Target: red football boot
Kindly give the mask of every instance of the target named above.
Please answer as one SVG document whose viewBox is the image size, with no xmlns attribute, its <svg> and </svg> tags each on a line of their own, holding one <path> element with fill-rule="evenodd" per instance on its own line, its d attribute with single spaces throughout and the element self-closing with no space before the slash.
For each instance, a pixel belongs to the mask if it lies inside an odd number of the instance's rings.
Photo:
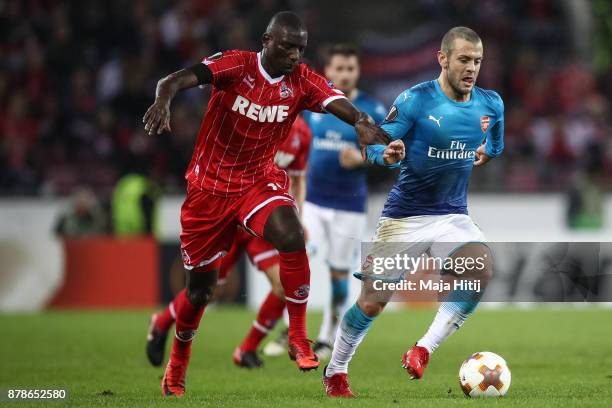
<svg viewBox="0 0 612 408">
<path fill-rule="evenodd" d="M 338 373 L 333 375 L 329 377 L 326 376 L 327 365 L 323 371 L 323 375 L 322 380 L 326 393 L 330 397 L 354 398 L 354 395 L 351 389 L 348 381 L 348 377 L 346 373 Z"/>
<path fill-rule="evenodd" d="M 182 361 L 175 361 L 171 358 L 166 368 L 161 384 L 162 394 L 165 396 L 170 396 L 183 397 L 185 393 L 185 380 L 188 363 L 188 357 Z"/>
<path fill-rule="evenodd" d="M 403 355 L 402 360 L 402 367 L 407 370 L 409 375 L 410 375 L 411 379 L 418 379 L 422 378 L 423 374 L 428 362 L 429 358 L 429 353 L 427 349 L 423 347 L 415 345 Z"/>
<path fill-rule="evenodd" d="M 288 343 L 288 352 L 290 359 L 295 361 L 299 369 L 303 371 L 307 371 L 318 368 L 320 364 L 320 362 L 317 356 L 312 349 L 310 345 L 312 342 L 307 339 L 298 339 L 290 337 Z"/>
</svg>

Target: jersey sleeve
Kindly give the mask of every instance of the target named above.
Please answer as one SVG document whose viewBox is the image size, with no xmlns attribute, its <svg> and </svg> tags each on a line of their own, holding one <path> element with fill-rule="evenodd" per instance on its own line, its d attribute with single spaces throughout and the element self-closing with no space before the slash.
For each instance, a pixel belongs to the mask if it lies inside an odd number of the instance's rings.
<svg viewBox="0 0 612 408">
<path fill-rule="evenodd" d="M 500 96 L 496 93 L 494 93 L 494 102 L 497 115 L 496 120 L 486 138 L 485 151 L 486 155 L 492 158 L 498 157 L 502 152 L 504 148 L 504 105 Z"/>
<path fill-rule="evenodd" d="M 381 128 L 394 140 L 403 138 L 412 128 L 417 117 L 418 103 L 416 95 L 407 90 L 400 94 L 395 101 L 381 125 Z"/>
<path fill-rule="evenodd" d="M 290 138 L 292 137 L 293 132 L 299 132 L 300 146 L 299 150 L 295 158 L 288 167 L 288 174 L 294 176 L 299 176 L 305 173 L 312 138 L 312 134 L 309 128 L 304 121 L 298 118 L 292 128 Z"/>
<path fill-rule="evenodd" d="M 316 112 L 324 112 L 325 107 L 335 99 L 346 98 L 343 92 L 333 87 L 333 85 L 322 76 L 308 68 L 305 68 L 300 78 L 300 87 L 304 95 L 303 108 L 304 109 Z"/>
<path fill-rule="evenodd" d="M 210 69 L 213 78 L 211 82 L 215 87 L 222 88 L 226 87 L 235 81 L 242 77 L 246 63 L 245 58 L 245 53 L 238 50 L 230 50 L 232 51 L 219 52 L 204 59 L 201 61 Z"/>
<path fill-rule="evenodd" d="M 416 95 L 407 90 L 400 94 L 396 99 L 380 126 L 393 140 L 402 139 L 411 130 L 418 115 L 419 104 Z M 366 155 L 367 161 L 373 164 L 395 168 L 399 166 L 398 163 L 388 166 L 383 162 L 382 155 L 385 149 L 385 145 L 370 145 L 366 147 Z"/>
</svg>

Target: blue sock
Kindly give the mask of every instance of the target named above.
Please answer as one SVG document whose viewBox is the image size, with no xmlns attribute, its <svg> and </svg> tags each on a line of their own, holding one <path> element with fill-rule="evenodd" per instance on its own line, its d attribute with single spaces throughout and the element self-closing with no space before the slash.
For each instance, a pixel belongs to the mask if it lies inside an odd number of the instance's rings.
<svg viewBox="0 0 612 408">
<path fill-rule="evenodd" d="M 332 303 L 334 306 L 341 305 L 345 303 L 348 297 L 348 279 L 333 279 L 333 277 L 331 281 L 332 293 Z"/>
<path fill-rule="evenodd" d="M 330 376 L 339 373 L 346 373 L 348 370 L 348 365 L 358 346 L 365 337 L 369 328 L 375 317 L 369 317 L 362 311 L 356 303 L 345 313 L 336 336 L 332 356 L 327 368 L 325 375 Z"/>
<path fill-rule="evenodd" d="M 450 292 L 445 300 L 441 303 L 441 307 L 450 312 L 455 314 L 463 320 L 465 320 L 475 309 L 479 303 L 483 293 L 472 290 L 461 290 L 457 289 Z"/>
</svg>

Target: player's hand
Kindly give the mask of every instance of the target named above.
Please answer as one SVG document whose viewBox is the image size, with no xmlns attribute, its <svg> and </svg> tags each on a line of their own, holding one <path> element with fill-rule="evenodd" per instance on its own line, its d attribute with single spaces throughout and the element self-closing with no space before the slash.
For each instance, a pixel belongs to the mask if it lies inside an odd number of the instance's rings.
<svg viewBox="0 0 612 408">
<path fill-rule="evenodd" d="M 364 114 L 355 124 L 355 129 L 359 139 L 359 142 L 361 145 L 388 144 L 391 140 L 387 133 L 379 127 L 375 125 L 373 121 L 368 115 Z"/>
<path fill-rule="evenodd" d="M 341 166 L 346 169 L 352 169 L 364 165 L 364 163 L 361 152 L 355 148 L 349 147 L 341 150 L 339 154 L 339 162 Z"/>
<path fill-rule="evenodd" d="M 405 158 L 405 146 L 402 140 L 395 140 L 388 145 L 385 149 L 383 153 L 383 159 L 386 165 L 391 165 L 399 162 Z"/>
<path fill-rule="evenodd" d="M 485 144 L 481 144 L 483 145 L 480 145 L 476 152 L 476 158 L 475 156 L 474 166 L 481 166 L 487 163 L 491 158 L 487 155 L 485 153 Z"/>
<path fill-rule="evenodd" d="M 149 135 L 161 134 L 164 130 L 171 131 L 170 122 L 170 103 L 159 99 L 156 99 L 154 103 L 149 108 L 143 117 L 143 121 L 145 130 Z"/>
</svg>

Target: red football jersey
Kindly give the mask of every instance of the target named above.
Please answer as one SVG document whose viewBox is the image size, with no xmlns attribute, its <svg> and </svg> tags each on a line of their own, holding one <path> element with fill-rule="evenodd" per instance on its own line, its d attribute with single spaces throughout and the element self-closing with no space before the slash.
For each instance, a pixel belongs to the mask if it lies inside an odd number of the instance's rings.
<svg viewBox="0 0 612 408">
<path fill-rule="evenodd" d="M 298 115 L 291 128 L 289 135 L 281 145 L 276 153 L 274 161 L 276 165 L 285 170 L 291 175 L 304 175 L 311 144 L 312 135 L 310 129 L 302 117 Z"/>
<path fill-rule="evenodd" d="M 262 66 L 260 53 L 234 50 L 212 55 L 203 61 L 213 73 L 213 88 L 207 111 L 203 119 L 198 135 L 194 152 L 186 173 L 188 182 L 214 195 L 225 196 L 241 194 L 254 184 L 276 171 L 283 171 L 274 165 L 274 157 L 279 147 L 285 140 L 298 114 L 303 110 L 322 111 L 327 104 L 336 99 L 345 97 L 342 92 L 331 87 L 325 79 L 304 64 L 300 64 L 288 75 L 271 78 Z"/>
</svg>

